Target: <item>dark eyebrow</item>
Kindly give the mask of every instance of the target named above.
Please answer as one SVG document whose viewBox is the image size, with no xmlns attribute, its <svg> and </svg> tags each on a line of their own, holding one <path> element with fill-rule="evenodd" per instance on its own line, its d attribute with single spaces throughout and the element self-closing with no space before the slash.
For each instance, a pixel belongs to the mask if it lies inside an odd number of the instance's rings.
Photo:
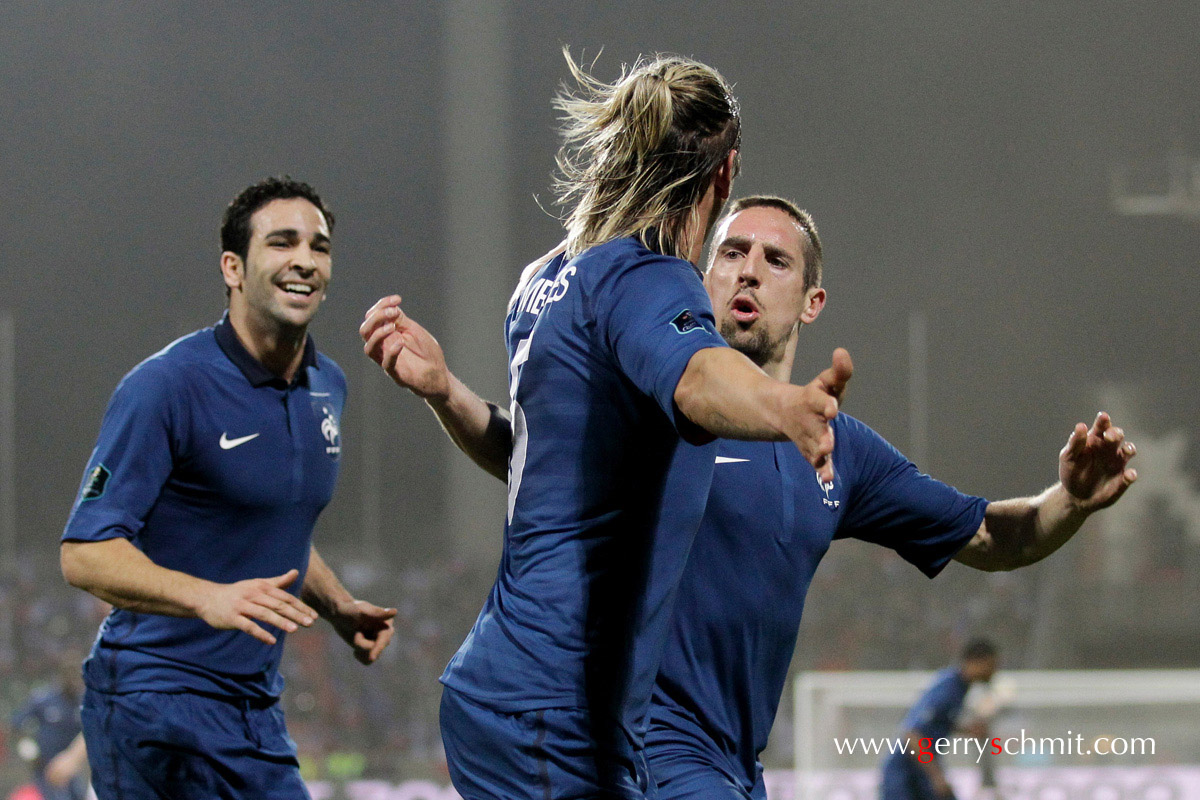
<svg viewBox="0 0 1200 800">
<path fill-rule="evenodd" d="M 751 237 L 743 236 L 730 236 L 721 241 L 717 246 L 717 250 L 728 249 L 748 250 L 752 245 L 754 241 Z M 769 244 L 763 243 L 764 253 L 768 259 L 778 260 L 790 265 L 795 261 L 794 257 L 785 249 Z"/>
<path fill-rule="evenodd" d="M 790 265 L 794 260 L 791 254 L 784 249 L 773 245 L 764 244 L 764 252 L 768 259 L 775 259 L 781 261 L 786 264 Z"/>
<path fill-rule="evenodd" d="M 273 237 L 280 237 L 284 238 L 290 242 L 298 241 L 300 237 L 298 230 L 290 228 L 272 230 L 264 236 L 264 239 L 269 239 Z M 330 237 L 321 232 L 316 232 L 313 237 L 313 242 L 329 245 L 331 241 Z"/>
<path fill-rule="evenodd" d="M 725 248 L 731 248 L 748 249 L 752 242 L 751 238 L 743 236 L 728 236 L 718 244 L 718 249 Z"/>
</svg>

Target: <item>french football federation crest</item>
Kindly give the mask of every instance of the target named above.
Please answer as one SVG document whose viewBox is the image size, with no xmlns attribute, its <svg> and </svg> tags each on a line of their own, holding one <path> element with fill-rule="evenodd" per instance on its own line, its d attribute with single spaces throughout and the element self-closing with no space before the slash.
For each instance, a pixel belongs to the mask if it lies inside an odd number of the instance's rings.
<svg viewBox="0 0 1200 800">
<path fill-rule="evenodd" d="M 839 508 L 840 504 L 839 493 L 835 485 L 836 477 L 835 473 L 835 479 L 827 482 L 822 480 L 819 474 L 813 473 L 823 494 L 822 501 L 825 506 L 832 510 Z"/>
<path fill-rule="evenodd" d="M 341 453 L 340 430 L 339 422 L 334 408 L 330 403 L 313 399 L 313 408 L 316 415 L 320 420 L 319 426 L 321 435 L 324 440 L 326 453 L 332 458 L 337 459 Z"/>
</svg>

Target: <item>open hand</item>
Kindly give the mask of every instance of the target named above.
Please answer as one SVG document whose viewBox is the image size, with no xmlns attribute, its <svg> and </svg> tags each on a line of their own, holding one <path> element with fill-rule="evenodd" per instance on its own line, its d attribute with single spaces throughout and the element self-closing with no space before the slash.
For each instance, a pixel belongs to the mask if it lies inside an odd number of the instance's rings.
<svg viewBox="0 0 1200 800">
<path fill-rule="evenodd" d="M 364 352 L 374 361 L 400 386 L 425 399 L 444 399 L 450 392 L 450 383 L 443 352 L 437 340 L 424 328 L 406 315 L 400 307 L 401 296 L 391 295 L 381 299 L 368 310 L 359 331 L 364 343 Z"/>
<path fill-rule="evenodd" d="M 1062 485 L 1080 508 L 1087 511 L 1102 509 L 1116 502 L 1137 478 L 1137 471 L 1127 466 L 1136 453 L 1136 447 L 1125 439 L 1123 429 L 1113 426 L 1108 414 L 1100 412 L 1090 430 L 1084 423 L 1077 423 L 1059 457 L 1059 475 Z"/>
<path fill-rule="evenodd" d="M 240 630 L 269 645 L 276 644 L 276 637 L 255 622 L 265 622 L 283 631 L 294 632 L 300 626 L 308 627 L 317 619 L 317 612 L 285 589 L 295 581 L 299 573 L 297 569 L 292 569 L 282 575 L 271 578 L 253 578 L 229 584 L 213 584 L 213 588 L 206 592 L 196 611 L 196 615 L 214 628 Z"/>
<path fill-rule="evenodd" d="M 796 412 L 793 417 L 796 423 L 789 436 L 804 456 L 814 467 L 823 481 L 828 482 L 834 479 L 831 457 L 834 447 L 834 437 L 831 421 L 837 416 L 840 400 L 853 373 L 853 364 L 846 349 L 839 348 L 834 351 L 831 365 L 809 383 L 800 388 L 799 402 L 793 407 Z"/>
</svg>

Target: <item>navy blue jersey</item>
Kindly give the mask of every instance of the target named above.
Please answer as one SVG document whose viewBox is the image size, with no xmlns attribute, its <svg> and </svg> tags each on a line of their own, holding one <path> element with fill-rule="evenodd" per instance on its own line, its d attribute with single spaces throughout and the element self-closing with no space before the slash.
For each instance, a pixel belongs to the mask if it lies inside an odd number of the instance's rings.
<svg viewBox="0 0 1200 800">
<path fill-rule="evenodd" d="M 32 735 L 38 746 L 38 755 L 33 766 L 40 775 L 48 761 L 68 747 L 81 730 L 79 698 L 69 695 L 58 687 L 44 687 L 34 692 L 20 709 L 16 711 L 12 719 L 12 726 L 17 732 Z"/>
<path fill-rule="evenodd" d="M 957 665 L 940 670 L 930 686 L 904 718 L 902 728 L 904 732 L 914 731 L 921 736 L 936 740 L 949 738 L 955 729 L 970 685 L 963 677 Z"/>
<path fill-rule="evenodd" d="M 520 711 L 556 707 L 585 707 L 594 715 L 616 722 L 622 750 L 640 747 L 650 693 L 668 626 L 677 585 L 703 511 L 714 467 L 715 443 L 690 445 L 680 436 L 690 425 L 674 406 L 673 394 L 690 358 L 700 349 L 727 346 L 715 330 L 710 303 L 696 269 L 686 261 L 653 253 L 631 238 L 596 246 L 568 262 L 558 256 L 519 286 L 506 322 L 514 436 L 509 479 L 509 517 L 498 578 L 473 629 L 443 674 L 443 683 L 497 710 Z"/>
<path fill-rule="evenodd" d="M 290 385 L 269 372 L 242 347 L 226 317 L 216 326 L 185 336 L 135 367 L 119 384 L 109 404 L 78 497 L 62 536 L 63 540 L 91 542 L 125 536 L 157 565 L 220 583 L 279 575 L 295 567 L 301 574 L 287 590 L 298 595 L 307 569 L 313 526 L 332 495 L 340 460 L 339 424 L 347 388 L 341 369 L 307 342 L 302 367 Z M 226 695 L 277 696 L 283 688 L 277 669 L 285 636 L 280 630 L 261 622 L 278 640 L 270 646 L 238 630 L 216 630 L 198 618 L 182 618 L 114 609 L 103 624 L 84 671 L 88 687 L 105 692 L 193 690 Z"/>
<path fill-rule="evenodd" d="M 672 750 L 701 748 L 749 788 L 757 776 L 757 755 L 766 746 L 795 646 L 806 594 L 816 568 L 834 538 L 857 538 L 892 548 L 932 578 L 980 527 L 987 502 L 964 494 L 925 475 L 869 427 L 846 414 L 835 417 L 834 481 L 824 484 L 792 443 L 721 441 L 710 498 L 680 590 L 674 618 L 654 694 L 651 730 L 646 741 L 653 758 L 669 756 Z"/>
</svg>

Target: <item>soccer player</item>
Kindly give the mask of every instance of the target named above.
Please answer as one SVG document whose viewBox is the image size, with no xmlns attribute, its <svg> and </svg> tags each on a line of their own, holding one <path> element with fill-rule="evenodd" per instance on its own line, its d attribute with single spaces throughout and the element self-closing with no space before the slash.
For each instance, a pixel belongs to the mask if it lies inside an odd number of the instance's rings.
<svg viewBox="0 0 1200 800">
<path fill-rule="evenodd" d="M 570 64 L 584 96 L 558 99 L 567 120 L 561 164 L 560 199 L 571 206 L 563 248 L 527 268 L 512 299 L 506 323 L 512 418 L 507 530 L 498 579 L 472 631 L 443 674 L 442 732 L 453 782 L 464 798 L 641 797 L 652 790 L 642 751 L 646 713 L 680 575 L 703 511 L 714 466 L 714 434 L 786 441 L 827 473 L 837 398 L 850 375 L 849 357 L 840 350 L 830 368 L 805 388 L 774 380 L 721 340 L 695 263 L 736 174 L 740 125 L 736 104 L 722 76 L 703 64 L 675 56 L 635 64 L 613 85 L 602 84 Z M 370 311 L 363 329 L 367 352 L 384 363 L 399 346 L 390 328 L 395 301 L 386 299 Z"/>
<path fill-rule="evenodd" d="M 318 351 L 307 329 L 330 284 L 333 216 L 308 184 L 273 177 L 247 188 L 226 209 L 221 230 L 221 270 L 228 297 L 228 311 L 216 325 L 185 336 L 139 364 L 120 382 L 109 404 L 81 488 L 62 537 L 61 562 L 66 581 L 115 605 L 84 664 L 83 728 L 96 792 L 100 800 L 144 798 L 307 798 L 293 745 L 278 702 L 283 683 L 278 670 L 285 634 L 325 616 L 364 664 L 373 662 L 392 638 L 394 611 L 352 598 L 311 544 L 314 523 L 333 493 L 341 452 L 339 426 L 347 386 L 341 368 Z"/>
<path fill-rule="evenodd" d="M 985 640 L 973 640 L 963 649 L 959 662 L 940 671 L 930 686 L 908 713 L 902 724 L 909 746 L 908 751 L 891 754 L 884 762 L 880 800 L 953 800 L 954 794 L 936 752 L 937 741 L 949 738 L 958 729 L 958 722 L 968 690 L 972 684 L 989 682 L 997 669 L 997 653 L 994 645 Z"/>
<path fill-rule="evenodd" d="M 1042 559 L 1067 541 L 1090 512 L 1113 503 L 1137 476 L 1127 465 L 1135 449 L 1102 413 L 1091 430 L 1078 424 L 1059 458 L 1060 483 L 1037 496 L 988 504 L 925 476 L 873 431 L 847 414 L 833 420 L 837 441 L 834 480 L 820 480 L 791 446 L 724 440 L 718 444 L 716 472 L 701 525 L 685 571 L 654 692 L 646 750 L 661 798 L 765 798 L 758 755 L 766 745 L 787 675 L 807 590 L 819 561 L 834 538 L 858 537 L 893 549 L 932 578 L 953 557 L 977 569 L 1012 569 Z M 780 380 L 790 374 L 801 327 L 814 321 L 824 307 L 827 292 L 821 287 L 822 247 L 811 216 L 780 197 L 750 197 L 735 202 L 717 226 L 705 279 L 720 330 L 730 344 Z M 511 441 L 502 413 L 473 394 L 448 371 L 435 339 L 392 304 L 394 298 L 385 298 L 387 313 L 368 318 L 365 328 L 384 317 L 392 321 L 397 348 L 383 362 L 392 379 L 426 399 L 456 443 L 481 466 L 502 479 Z"/>
<path fill-rule="evenodd" d="M 1127 464 L 1135 449 L 1102 413 L 1092 427 L 1077 424 L 1058 460 L 1059 483 L 1036 496 L 987 503 L 924 475 L 885 440 L 858 420 L 842 412 L 835 420 L 834 480 L 817 480 L 806 463 L 772 444 L 723 441 L 704 519 L 689 559 L 654 694 L 647 750 L 662 798 L 765 799 L 758 755 L 765 747 L 786 680 L 807 591 L 819 562 L 834 539 L 856 538 L 892 549 L 931 578 L 952 559 L 981 570 L 1010 570 L 1036 562 L 1065 544 L 1091 512 L 1115 502 L 1137 477 Z M 720 330 L 730 344 L 780 380 L 790 374 L 802 326 L 816 320 L 828 297 L 821 285 L 823 250 L 813 218 L 785 199 L 758 196 L 736 201 L 717 227 L 705 279 Z"/>
</svg>

